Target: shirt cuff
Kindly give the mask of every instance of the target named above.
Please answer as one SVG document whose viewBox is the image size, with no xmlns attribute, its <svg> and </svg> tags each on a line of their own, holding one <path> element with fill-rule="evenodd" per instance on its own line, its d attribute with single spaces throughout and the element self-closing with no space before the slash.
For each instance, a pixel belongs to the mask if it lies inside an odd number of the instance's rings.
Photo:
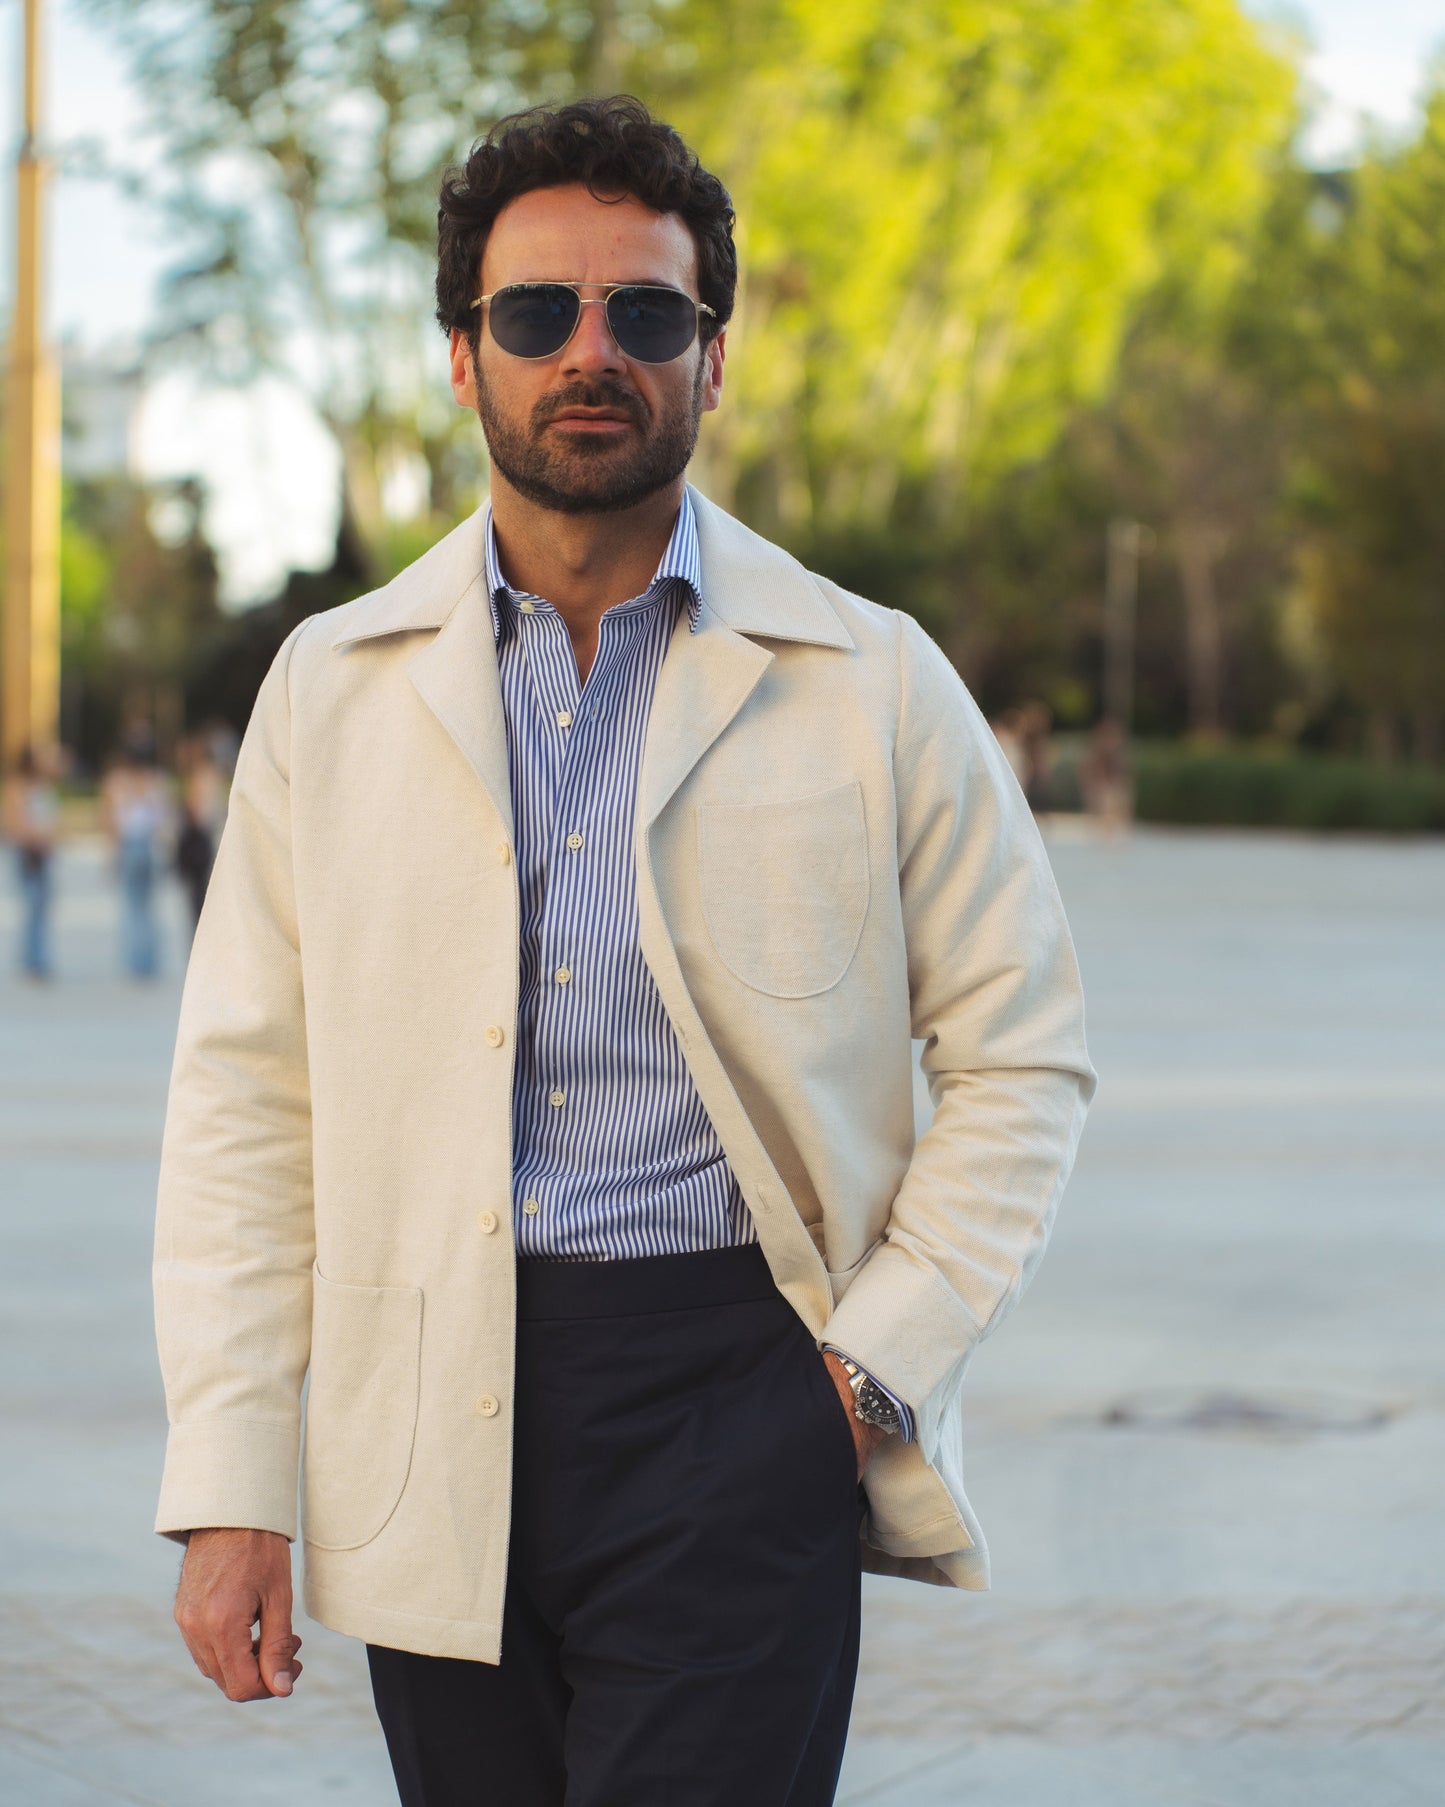
<svg viewBox="0 0 1445 1807">
<path fill-rule="evenodd" d="M 855 1361 L 854 1365 L 871 1380 L 895 1407 L 899 1415 L 899 1436 L 903 1442 L 913 1442 L 915 1433 L 914 1418 L 911 1409 L 902 1401 L 870 1370 Z M 832 1344 L 824 1344 L 824 1349 L 851 1361 L 855 1359 L 845 1351 Z"/>
</svg>

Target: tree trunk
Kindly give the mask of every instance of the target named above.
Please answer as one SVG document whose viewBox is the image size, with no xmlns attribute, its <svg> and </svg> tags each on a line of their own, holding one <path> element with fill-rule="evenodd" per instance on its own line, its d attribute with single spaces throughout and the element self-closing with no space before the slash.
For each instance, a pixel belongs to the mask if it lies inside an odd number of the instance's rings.
<svg viewBox="0 0 1445 1807">
<path fill-rule="evenodd" d="M 1175 535 L 1176 551 L 1185 600 L 1186 628 L 1187 690 L 1191 732 L 1205 740 L 1217 740 L 1222 735 L 1222 628 L 1214 565 L 1221 547 L 1221 535 L 1199 523 L 1177 523 Z"/>
<path fill-rule="evenodd" d="M 595 96 L 607 96 L 617 92 L 622 87 L 626 47 L 619 25 L 617 0 L 593 0 L 586 69 L 586 91 Z"/>
</svg>

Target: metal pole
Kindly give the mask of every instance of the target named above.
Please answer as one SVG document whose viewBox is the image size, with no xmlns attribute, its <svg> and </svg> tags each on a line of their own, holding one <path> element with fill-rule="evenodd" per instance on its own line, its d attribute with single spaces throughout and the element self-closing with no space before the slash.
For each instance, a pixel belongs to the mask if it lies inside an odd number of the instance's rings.
<svg viewBox="0 0 1445 1807">
<path fill-rule="evenodd" d="M 1104 715 L 1128 736 L 1133 712 L 1135 628 L 1139 559 L 1145 531 L 1138 522 L 1117 519 L 1109 522 L 1107 542 L 1105 629 Z"/>
<path fill-rule="evenodd" d="M 5 406 L 5 460 L 4 483 L 5 562 L 0 680 L 0 753 L 7 768 L 25 745 L 44 745 L 56 740 L 59 712 L 60 396 L 57 364 L 43 337 L 42 239 L 43 207 L 49 170 L 41 150 L 41 0 L 24 0 L 24 134 L 17 162 L 17 224 L 12 326 Z"/>
</svg>

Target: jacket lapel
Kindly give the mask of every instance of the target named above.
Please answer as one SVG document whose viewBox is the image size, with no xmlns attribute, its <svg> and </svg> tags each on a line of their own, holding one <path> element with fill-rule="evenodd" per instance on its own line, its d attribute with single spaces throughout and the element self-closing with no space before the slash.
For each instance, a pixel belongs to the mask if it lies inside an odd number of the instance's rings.
<svg viewBox="0 0 1445 1807">
<path fill-rule="evenodd" d="M 416 691 L 446 730 L 486 790 L 509 837 L 513 835 L 508 754 L 494 634 L 485 579 L 485 508 L 478 509 L 388 584 L 342 608 L 333 646 L 340 649 L 386 635 L 433 630 L 430 637 L 408 663 L 408 673 Z"/>
<path fill-rule="evenodd" d="M 703 603 L 696 632 L 681 612 L 656 684 L 639 782 L 638 821 L 646 832 L 699 761 L 738 714 L 776 655 L 747 636 L 851 649 L 855 644 L 813 577 L 789 555 L 748 529 L 689 487 L 698 529 Z"/>
<path fill-rule="evenodd" d="M 775 655 L 732 630 L 709 608 L 705 595 L 697 631 L 693 632 L 686 611 L 680 611 L 658 678 L 651 708 L 639 780 L 638 821 L 645 833 L 711 745 L 739 712 Z"/>
<path fill-rule="evenodd" d="M 510 839 L 514 833 L 507 743 L 494 633 L 484 575 L 478 574 L 434 637 L 409 661 L 408 672 L 415 689 L 446 730 L 488 793 Z"/>
</svg>

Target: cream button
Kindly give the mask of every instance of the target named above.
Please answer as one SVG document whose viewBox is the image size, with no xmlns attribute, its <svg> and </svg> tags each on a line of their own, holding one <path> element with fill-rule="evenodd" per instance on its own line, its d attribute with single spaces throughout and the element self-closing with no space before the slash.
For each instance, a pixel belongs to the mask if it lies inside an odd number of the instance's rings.
<svg viewBox="0 0 1445 1807">
<path fill-rule="evenodd" d="M 549 1103 L 556 1108 L 560 1108 L 565 1102 L 565 1093 L 560 1089 L 553 1089 L 549 1095 Z"/>
<path fill-rule="evenodd" d="M 524 1213 L 529 1216 L 533 1216 L 537 1215 L 540 1209 L 539 1201 L 533 1197 L 529 1197 L 524 1201 L 523 1208 Z"/>
<path fill-rule="evenodd" d="M 517 604 L 520 612 L 526 614 L 531 614 L 535 612 L 535 605 L 530 601 L 522 600 Z"/>
<path fill-rule="evenodd" d="M 569 968 L 564 965 L 556 969 L 554 976 L 556 982 L 560 985 L 566 985 L 570 980 L 572 975 Z"/>
<path fill-rule="evenodd" d="M 476 1406 L 477 1413 L 485 1417 L 493 1417 L 499 1412 L 499 1403 L 495 1397 L 489 1394 L 484 1394 L 477 1399 Z"/>
<path fill-rule="evenodd" d="M 504 1041 L 504 1031 L 499 1025 L 489 1025 L 485 1032 L 486 1041 L 493 1048 L 500 1047 Z"/>
<path fill-rule="evenodd" d="M 565 843 L 568 850 L 573 851 L 580 850 L 584 844 L 583 836 L 578 831 L 574 831 L 568 835 Z"/>
<path fill-rule="evenodd" d="M 511 855 L 511 851 L 509 843 L 504 840 L 498 844 L 498 859 L 501 864 L 506 865 L 510 863 Z"/>
<path fill-rule="evenodd" d="M 566 728 L 572 725 L 573 717 L 571 712 L 565 709 L 557 712 L 556 717 L 557 725 L 562 728 Z"/>
<path fill-rule="evenodd" d="M 498 1220 L 496 1214 L 490 1211 L 484 1211 L 478 1215 L 478 1226 L 484 1234 L 493 1234 L 498 1226 Z"/>
</svg>

